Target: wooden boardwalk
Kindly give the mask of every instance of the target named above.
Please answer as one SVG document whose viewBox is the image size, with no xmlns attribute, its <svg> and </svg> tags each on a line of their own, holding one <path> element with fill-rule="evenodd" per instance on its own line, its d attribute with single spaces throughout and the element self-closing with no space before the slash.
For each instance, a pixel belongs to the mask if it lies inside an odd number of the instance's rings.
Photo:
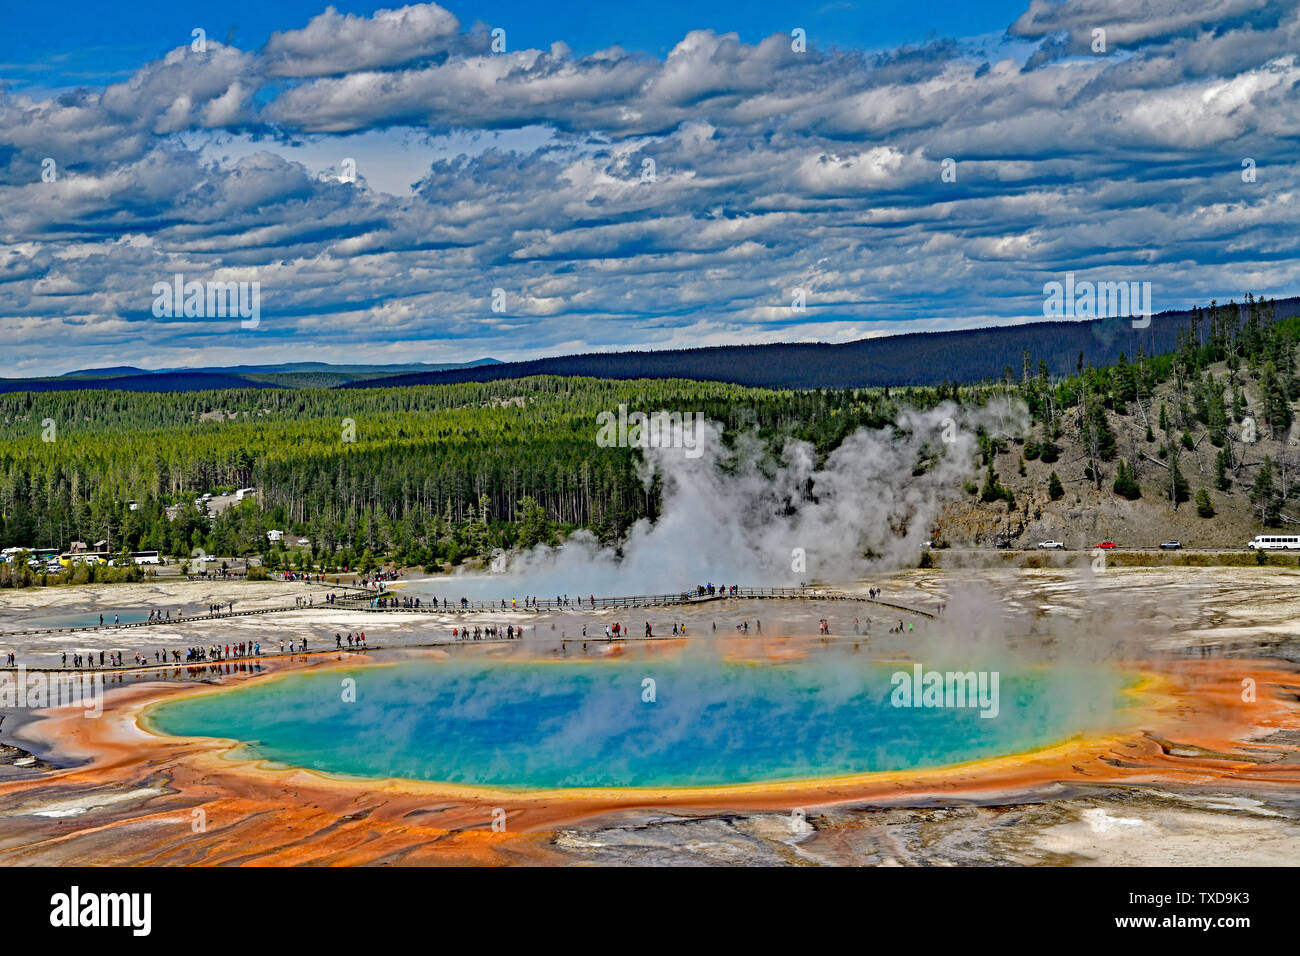
<svg viewBox="0 0 1300 956">
<path fill-rule="evenodd" d="M 478 614 L 497 612 L 588 611 L 691 606 L 726 600 L 850 601 L 873 604 L 928 618 L 935 618 L 934 612 L 887 600 L 827 587 L 807 586 L 791 588 L 738 587 L 723 593 L 719 590 L 712 594 L 693 591 L 660 594 L 607 597 L 538 600 L 527 605 L 508 600 L 435 603 L 431 600 L 418 607 L 392 606 L 372 606 L 377 598 L 401 599 L 395 592 L 350 594 L 329 601 L 195 615 L 159 620 L 28 629 L 0 632 L 0 638 L 61 633 L 121 631 L 165 625 L 179 625 L 309 610 L 332 609 L 378 613 L 431 614 L 435 613 Z"/>
<path fill-rule="evenodd" d="M 572 597 L 566 600 L 542 599 L 524 604 L 517 600 L 468 601 L 436 603 L 432 600 L 417 607 L 371 607 L 377 595 L 347 597 L 336 601 L 334 606 L 349 607 L 372 612 L 439 613 L 460 613 L 570 611 L 588 611 L 690 606 L 726 600 L 850 601 L 880 605 L 928 618 L 935 618 L 934 612 L 899 603 L 839 589 L 817 586 L 787 588 L 740 587 L 701 594 L 697 590 L 684 592 L 614 597 Z M 390 593 L 385 595 L 391 599 L 401 599 Z"/>
</svg>

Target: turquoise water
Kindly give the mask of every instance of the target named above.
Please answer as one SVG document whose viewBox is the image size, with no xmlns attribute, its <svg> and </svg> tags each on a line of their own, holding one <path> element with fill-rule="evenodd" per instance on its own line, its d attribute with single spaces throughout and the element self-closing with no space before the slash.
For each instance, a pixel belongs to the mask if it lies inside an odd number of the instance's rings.
<svg viewBox="0 0 1300 956">
<path fill-rule="evenodd" d="M 892 666 L 841 658 L 786 665 L 634 660 L 561 663 L 416 661 L 286 677 L 232 690 L 162 703 L 149 712 L 148 721 L 163 734 L 233 738 L 243 742 L 239 755 L 362 778 L 398 777 L 462 784 L 531 788 L 699 786 L 808 778 L 943 765 L 1046 746 L 1079 732 L 1113 724 L 1127 678 L 1108 669 L 1001 672 L 998 716 L 983 719 L 976 708 L 892 707 Z M 344 701 L 344 679 L 355 680 L 355 702 Z M 654 679 L 653 702 L 647 702 L 646 678 Z"/>
<path fill-rule="evenodd" d="M 3 623 L 6 628 L 17 629 L 20 625 L 23 629 L 86 628 L 99 625 L 99 612 L 81 612 L 73 614 L 53 614 L 22 617 L 19 625 L 17 615 L 14 620 L 4 619 Z M 113 626 L 113 617 L 116 612 L 120 624 L 148 621 L 148 610 L 132 609 L 128 610 L 117 610 L 104 613 L 104 626 Z"/>
</svg>

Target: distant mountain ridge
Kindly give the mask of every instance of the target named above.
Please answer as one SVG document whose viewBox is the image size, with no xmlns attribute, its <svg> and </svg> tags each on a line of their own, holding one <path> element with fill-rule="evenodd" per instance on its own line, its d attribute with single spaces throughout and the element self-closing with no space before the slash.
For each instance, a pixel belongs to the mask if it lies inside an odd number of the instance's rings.
<svg viewBox="0 0 1300 956">
<path fill-rule="evenodd" d="M 18 379 L 0 379 L 0 392 L 27 391 L 58 391 L 88 389 L 111 389 L 142 392 L 173 392 L 231 388 L 332 387 L 360 379 L 389 377 L 398 374 L 417 374 L 460 369 L 498 363 L 493 357 L 463 363 L 413 363 L 398 365 L 332 365 L 328 363 L 311 362 L 193 368 L 173 368 L 150 370 L 129 366 L 83 369 L 49 377 Z"/>
<path fill-rule="evenodd" d="M 30 391 L 35 392 L 85 390 L 117 390 L 137 392 L 177 392 L 256 387 L 283 387 L 259 383 L 237 376 L 197 370 L 182 372 L 109 375 L 103 377 L 34 379 L 0 379 L 0 392 Z"/>
<path fill-rule="evenodd" d="M 143 374 L 150 374 L 149 370 L 128 366 L 120 366 L 116 367 L 79 370 L 63 373 L 59 378 L 80 377 L 101 377 Z"/>
<path fill-rule="evenodd" d="M 1175 350 L 1179 332 L 1189 327 L 1193 309 L 1154 314 L 1146 328 L 1135 329 L 1131 318 L 1041 321 L 964 330 L 906 333 L 841 343 L 794 343 L 577 354 L 432 373 L 404 374 L 376 380 L 349 382 L 340 387 L 353 388 L 481 382 L 538 375 L 585 376 L 600 378 L 677 378 L 726 382 L 745 386 L 779 388 L 829 388 L 938 385 L 946 382 L 971 383 L 999 378 L 1008 366 L 1018 377 L 1025 351 L 1036 369 L 1041 359 L 1055 376 L 1074 372 L 1081 353 L 1084 363 L 1099 367 L 1114 363 L 1122 351 L 1131 360 L 1140 346 L 1149 355 Z M 1300 314 L 1300 297 L 1273 300 L 1278 321 Z"/>
<path fill-rule="evenodd" d="M 266 374 L 312 372 L 355 373 L 383 373 L 437 371 L 501 363 L 495 358 L 484 358 L 469 362 L 455 363 L 408 363 L 396 365 L 374 365 L 370 364 L 338 365 L 321 362 L 304 362 L 263 365 L 215 366 L 195 369 L 176 367 L 150 370 L 129 366 L 77 370 L 64 373 L 58 378 L 81 377 L 118 377 L 128 375 L 154 375 L 188 371 L 210 373 L 241 374 Z"/>
<path fill-rule="evenodd" d="M 960 330 L 903 333 L 842 343 L 785 343 L 573 354 L 507 363 L 490 358 L 463 363 L 384 365 L 337 365 L 309 362 L 148 371 L 126 366 L 83 370 L 49 378 L 0 379 L 0 392 L 87 389 L 117 389 L 133 391 L 190 391 L 220 388 L 291 388 L 314 387 L 365 388 L 494 381 L 537 375 L 579 376 L 612 379 L 679 378 L 773 388 L 831 388 L 935 385 L 948 382 L 973 383 L 999 378 L 1008 367 L 1018 377 L 1026 351 L 1035 371 L 1042 360 L 1054 376 L 1074 372 L 1080 359 L 1096 367 L 1114 363 L 1122 352 L 1131 360 L 1141 347 L 1148 356 L 1175 350 L 1179 333 L 1189 327 L 1193 309 L 1152 315 L 1148 326 L 1136 330 L 1130 318 L 1042 321 Z M 1300 296 L 1272 300 L 1279 321 L 1300 315 Z"/>
</svg>

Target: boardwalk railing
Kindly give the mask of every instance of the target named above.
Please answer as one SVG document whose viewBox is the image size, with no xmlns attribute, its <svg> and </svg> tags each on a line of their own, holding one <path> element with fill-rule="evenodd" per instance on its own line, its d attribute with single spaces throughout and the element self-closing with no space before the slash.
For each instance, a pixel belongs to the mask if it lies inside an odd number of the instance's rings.
<svg viewBox="0 0 1300 956">
<path fill-rule="evenodd" d="M 6 637 L 47 633 L 100 631 L 117 631 L 135 628 L 148 628 L 158 625 L 172 625 L 271 614 L 331 607 L 330 603 L 324 601 L 314 605 L 290 605 L 242 610 L 217 612 L 141 621 L 82 625 L 53 628 L 34 628 L 25 630 L 0 632 L 0 637 Z"/>
<path fill-rule="evenodd" d="M 17 631 L 0 632 L 0 638 L 66 632 L 109 631 L 191 623 L 307 610 L 336 609 L 377 613 L 476 613 L 514 611 L 614 610 L 695 605 L 729 599 L 749 599 L 851 601 L 871 603 L 930 618 L 936 617 L 932 612 L 890 601 L 826 587 L 805 586 L 785 588 L 740 587 L 701 594 L 696 590 L 673 593 L 596 598 L 548 599 L 525 603 L 518 600 L 448 602 L 421 599 L 420 606 L 378 605 L 379 600 L 401 601 L 393 592 L 372 592 L 362 595 L 336 595 L 334 601 L 210 613 L 158 620 L 28 629 Z"/>
<path fill-rule="evenodd" d="M 335 604 L 372 612 L 445 613 L 472 613 L 514 611 L 610 610 L 694 605 L 730 599 L 838 600 L 873 603 L 932 618 L 934 613 L 905 605 L 827 587 L 811 586 L 780 588 L 739 587 L 716 590 L 712 593 L 695 590 L 673 593 L 611 597 L 573 597 L 560 599 L 472 601 L 441 601 L 431 598 L 417 606 L 398 604 L 381 605 L 379 601 L 399 601 L 403 599 L 389 593 L 360 597 L 350 596 L 336 600 Z"/>
</svg>

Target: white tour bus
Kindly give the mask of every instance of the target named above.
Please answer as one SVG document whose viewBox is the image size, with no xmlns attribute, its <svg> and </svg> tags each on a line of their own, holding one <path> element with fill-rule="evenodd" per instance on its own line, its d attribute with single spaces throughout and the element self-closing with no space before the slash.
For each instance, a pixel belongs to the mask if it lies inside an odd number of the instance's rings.
<svg viewBox="0 0 1300 956">
<path fill-rule="evenodd" d="M 1258 535 L 1246 546 L 1252 550 L 1300 550 L 1300 535 Z"/>
<path fill-rule="evenodd" d="M 144 565 L 145 564 L 161 564 L 160 552 L 156 551 L 143 551 L 131 553 L 131 557 L 136 564 Z"/>
</svg>

